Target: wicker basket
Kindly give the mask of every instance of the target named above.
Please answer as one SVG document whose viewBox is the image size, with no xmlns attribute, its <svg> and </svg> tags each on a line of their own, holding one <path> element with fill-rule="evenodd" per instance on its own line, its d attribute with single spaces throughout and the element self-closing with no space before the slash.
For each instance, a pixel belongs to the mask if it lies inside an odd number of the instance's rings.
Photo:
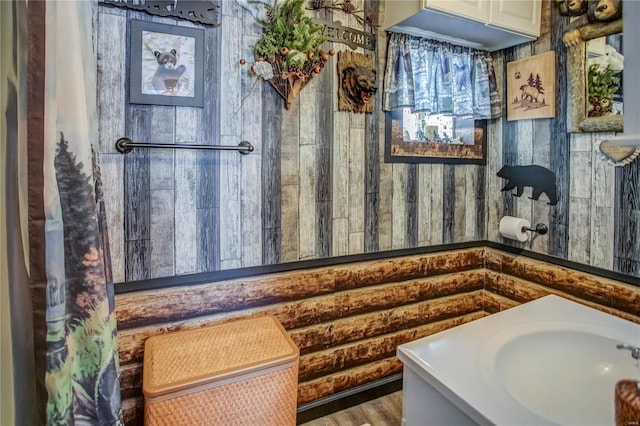
<svg viewBox="0 0 640 426">
<path fill-rule="evenodd" d="M 622 380 L 617 383 L 615 389 L 615 410 L 616 426 L 635 426 L 640 425 L 640 389 L 638 386 L 638 381 L 632 380 Z"/>
<path fill-rule="evenodd" d="M 273 316 L 260 316 L 196 330 L 182 331 L 154 336 L 148 339 L 145 344 L 143 375 L 143 391 L 145 398 L 145 425 L 296 425 L 297 378 L 299 351 L 280 323 Z"/>
</svg>

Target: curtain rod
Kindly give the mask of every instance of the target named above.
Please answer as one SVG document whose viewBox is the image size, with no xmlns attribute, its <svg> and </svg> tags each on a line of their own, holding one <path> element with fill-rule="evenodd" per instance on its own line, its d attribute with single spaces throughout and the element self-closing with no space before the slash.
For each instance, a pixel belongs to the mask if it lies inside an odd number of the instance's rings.
<svg viewBox="0 0 640 426">
<path fill-rule="evenodd" d="M 194 149 L 217 150 L 238 151 L 241 155 L 246 155 L 252 152 L 254 149 L 253 145 L 247 141 L 242 141 L 236 146 L 214 145 L 177 144 L 166 144 L 148 143 L 134 142 L 128 138 L 124 137 L 117 140 L 115 144 L 116 150 L 122 154 L 126 154 L 130 152 L 135 148 L 160 148 L 183 149 Z"/>
</svg>

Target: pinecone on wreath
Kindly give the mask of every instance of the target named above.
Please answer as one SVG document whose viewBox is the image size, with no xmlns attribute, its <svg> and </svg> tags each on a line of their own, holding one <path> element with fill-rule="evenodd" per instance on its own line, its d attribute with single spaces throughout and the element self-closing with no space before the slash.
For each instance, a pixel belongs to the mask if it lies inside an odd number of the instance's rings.
<svg viewBox="0 0 640 426">
<path fill-rule="evenodd" d="M 325 0 L 313 0 L 312 3 L 312 8 L 315 9 L 319 9 L 324 7 L 325 5 Z"/>
</svg>

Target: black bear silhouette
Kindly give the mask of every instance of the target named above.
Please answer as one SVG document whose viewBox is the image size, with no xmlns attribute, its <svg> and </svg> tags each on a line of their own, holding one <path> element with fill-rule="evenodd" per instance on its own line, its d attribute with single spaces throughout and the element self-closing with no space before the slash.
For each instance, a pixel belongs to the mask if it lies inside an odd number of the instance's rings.
<svg viewBox="0 0 640 426">
<path fill-rule="evenodd" d="M 517 188 L 516 196 L 520 197 L 527 186 L 532 187 L 532 196 L 529 198 L 537 201 L 543 192 L 549 197 L 549 205 L 557 205 L 557 192 L 556 187 L 555 174 L 548 169 L 541 166 L 534 165 L 522 166 L 514 166 L 504 165 L 497 174 L 498 176 L 507 179 L 507 182 L 501 191 L 507 191 Z"/>
</svg>

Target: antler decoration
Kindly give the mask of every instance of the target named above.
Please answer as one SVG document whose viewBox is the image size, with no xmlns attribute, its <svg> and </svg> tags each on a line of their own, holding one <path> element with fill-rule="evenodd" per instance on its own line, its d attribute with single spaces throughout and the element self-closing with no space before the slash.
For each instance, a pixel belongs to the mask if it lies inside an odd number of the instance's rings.
<svg viewBox="0 0 640 426">
<path fill-rule="evenodd" d="M 310 10 L 317 10 L 321 9 L 334 10 L 338 10 L 354 17 L 359 24 L 365 28 L 368 26 L 372 29 L 379 28 L 379 25 L 375 23 L 378 21 L 378 17 L 377 13 L 370 14 L 365 17 L 360 16 L 359 14 L 364 13 L 364 10 L 359 9 L 353 4 L 351 0 L 334 1 L 327 5 L 325 0 L 312 0 Z"/>
</svg>

